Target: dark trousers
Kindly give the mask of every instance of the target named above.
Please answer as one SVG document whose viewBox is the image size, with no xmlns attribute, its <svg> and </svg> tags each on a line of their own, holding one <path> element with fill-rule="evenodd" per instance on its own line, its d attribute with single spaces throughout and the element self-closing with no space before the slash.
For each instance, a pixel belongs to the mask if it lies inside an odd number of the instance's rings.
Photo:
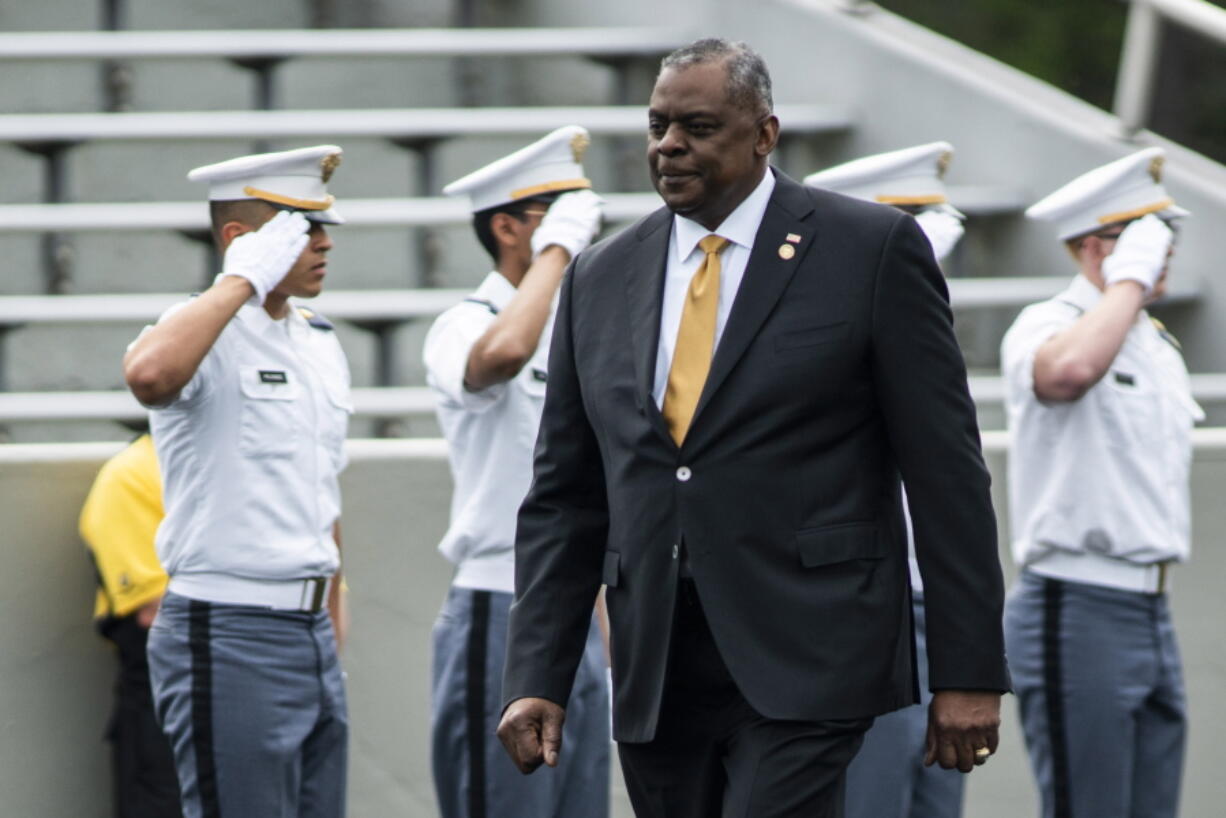
<svg viewBox="0 0 1226 818">
<path fill-rule="evenodd" d="M 657 733 L 651 743 L 619 743 L 619 753 L 631 802 L 638 818 L 839 818 L 843 815 L 844 775 L 872 719 L 808 722 L 771 720 L 759 714 L 745 701 L 718 652 L 692 581 L 682 580 L 674 619 L 671 653 Z"/>
<path fill-rule="evenodd" d="M 146 656 L 147 631 L 138 625 L 133 616 L 107 621 L 101 628 L 104 635 L 116 644 L 119 654 L 120 667 L 115 686 L 114 708 L 106 736 L 112 747 L 114 818 L 180 818 L 179 786 L 170 747 L 157 722 L 154 710 Z"/>
</svg>

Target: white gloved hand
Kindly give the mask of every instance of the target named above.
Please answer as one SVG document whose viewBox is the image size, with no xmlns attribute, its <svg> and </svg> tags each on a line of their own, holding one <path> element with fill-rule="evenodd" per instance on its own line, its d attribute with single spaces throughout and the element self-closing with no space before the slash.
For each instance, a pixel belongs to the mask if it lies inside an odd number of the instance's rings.
<svg viewBox="0 0 1226 818">
<path fill-rule="evenodd" d="M 1171 245 L 1174 239 L 1174 232 L 1156 216 L 1152 213 L 1129 224 L 1120 235 L 1112 253 L 1103 260 L 1101 269 L 1107 286 L 1126 280 L 1132 280 L 1141 284 L 1147 295 L 1151 292 L 1166 266 Z"/>
<path fill-rule="evenodd" d="M 246 233 L 234 239 L 225 251 L 222 275 L 241 277 L 250 282 L 255 292 L 251 303 L 263 304 L 267 294 L 279 284 L 292 267 L 309 241 L 307 233 L 310 224 L 301 213 L 282 211 L 257 230 Z"/>
<path fill-rule="evenodd" d="M 564 194 L 553 202 L 532 236 L 531 241 L 532 254 L 534 259 L 549 246 L 556 245 L 566 249 L 572 259 L 588 246 L 600 229 L 604 200 L 591 190 L 581 190 Z"/>
<path fill-rule="evenodd" d="M 931 244 L 936 260 L 941 261 L 950 253 L 964 234 L 965 230 L 961 219 L 949 213 L 934 209 L 923 211 L 914 217 Z"/>
</svg>

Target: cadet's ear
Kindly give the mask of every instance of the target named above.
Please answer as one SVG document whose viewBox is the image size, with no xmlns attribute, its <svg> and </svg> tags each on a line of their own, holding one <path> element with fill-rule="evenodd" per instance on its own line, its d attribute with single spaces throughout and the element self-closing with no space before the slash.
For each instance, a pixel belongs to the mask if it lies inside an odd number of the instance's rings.
<svg viewBox="0 0 1226 818">
<path fill-rule="evenodd" d="M 490 229 L 493 236 L 500 248 L 507 248 L 516 246 L 520 240 L 520 232 L 518 228 L 521 224 L 520 220 L 505 212 L 500 212 L 493 215 L 490 222 Z"/>
<path fill-rule="evenodd" d="M 224 223 L 218 232 L 219 243 L 223 252 L 230 244 L 235 239 L 239 236 L 252 231 L 254 228 L 242 222 L 232 220 Z"/>
</svg>

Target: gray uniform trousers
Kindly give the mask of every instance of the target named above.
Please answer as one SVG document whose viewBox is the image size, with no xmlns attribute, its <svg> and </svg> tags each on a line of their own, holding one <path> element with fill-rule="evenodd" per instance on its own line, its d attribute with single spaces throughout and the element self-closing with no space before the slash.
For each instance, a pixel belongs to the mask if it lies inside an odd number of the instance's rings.
<svg viewBox="0 0 1226 818">
<path fill-rule="evenodd" d="M 174 752 L 185 818 L 251 817 L 267 818 L 338 818 L 344 815 L 347 763 L 348 715 L 330 615 L 195 601 L 167 592 L 149 635 L 148 654 L 156 712 Z"/>
<path fill-rule="evenodd" d="M 1175 818 L 1177 814 L 1185 744 L 1185 697 L 1181 666 L 1166 596 L 1119 590 L 1081 583 L 1055 580 L 1024 572 L 1007 600 L 1005 616 L 1006 645 L 1028 751 L 1041 794 L 1043 818 Z"/>
<path fill-rule="evenodd" d="M 860 750 L 846 772 L 845 818 L 958 818 L 962 812 L 965 776 L 957 770 L 945 770 L 936 765 L 928 767 L 923 766 L 928 724 L 928 709 L 932 696 L 928 688 L 925 616 L 922 595 L 916 592 L 913 604 L 918 666 L 922 703 L 878 717 L 866 733 Z"/>
<path fill-rule="evenodd" d="M 432 765 L 440 818 L 605 818 L 609 815 L 610 713 L 603 645 L 594 619 L 566 709 L 561 757 L 557 768 L 542 767 L 528 777 L 519 772 L 495 735 L 502 711 L 501 690 L 511 593 L 451 588 L 433 630 L 432 693 Z"/>
</svg>

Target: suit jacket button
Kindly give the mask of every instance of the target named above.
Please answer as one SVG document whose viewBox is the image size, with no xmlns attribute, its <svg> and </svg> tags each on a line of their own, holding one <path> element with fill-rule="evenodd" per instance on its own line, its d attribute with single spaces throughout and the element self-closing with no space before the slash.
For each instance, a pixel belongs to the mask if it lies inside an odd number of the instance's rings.
<svg viewBox="0 0 1226 818">
<path fill-rule="evenodd" d="M 679 481 L 684 482 L 688 481 L 692 476 L 692 472 L 690 468 L 686 466 L 682 466 L 676 470 L 676 477 Z"/>
</svg>

